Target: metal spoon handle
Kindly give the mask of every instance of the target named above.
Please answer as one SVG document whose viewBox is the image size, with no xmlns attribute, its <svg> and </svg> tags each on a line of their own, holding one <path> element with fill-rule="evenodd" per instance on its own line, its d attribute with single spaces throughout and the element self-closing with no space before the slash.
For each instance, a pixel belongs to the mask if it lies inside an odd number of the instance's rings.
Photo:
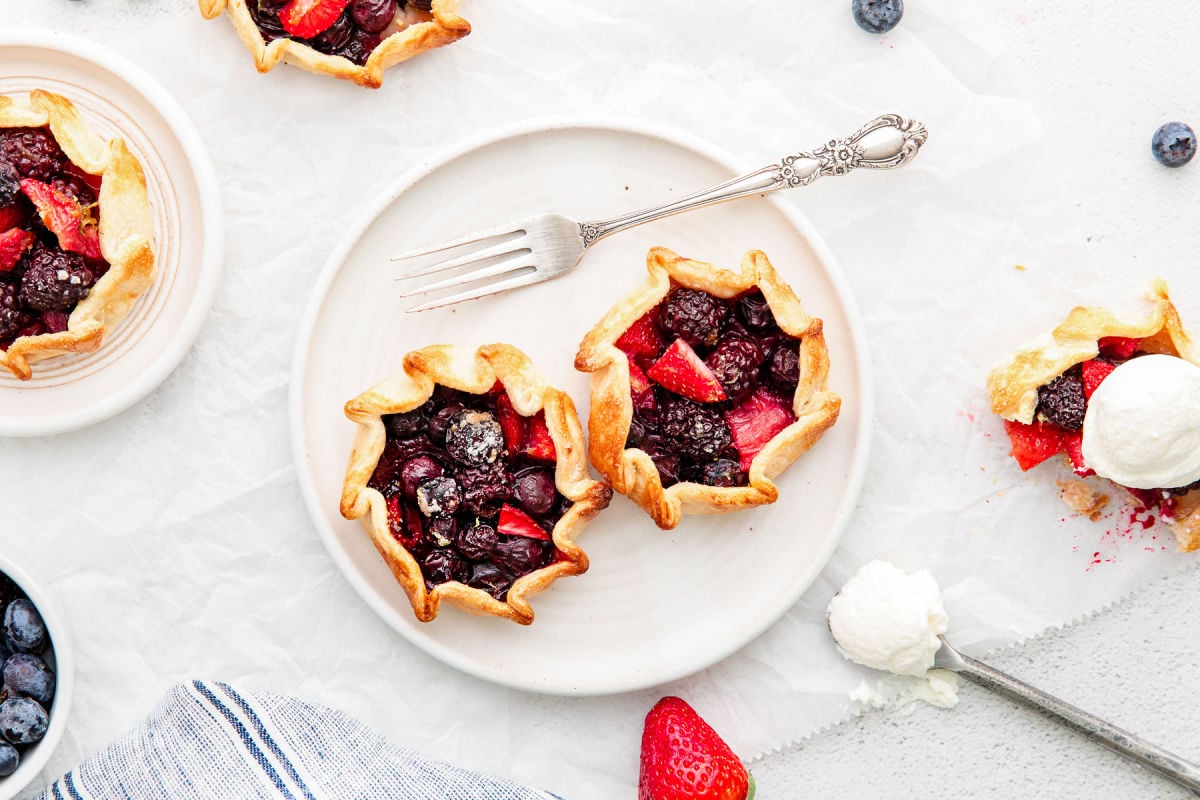
<svg viewBox="0 0 1200 800">
<path fill-rule="evenodd" d="M 975 684 L 995 691 L 1060 721 L 1073 730 L 1132 760 L 1158 772 L 1200 796 L 1200 766 L 1185 761 L 1175 755 L 1077 707 L 983 663 L 954 651 L 958 662 L 945 665 Z M 950 647 L 943 642 L 943 649 Z"/>
</svg>

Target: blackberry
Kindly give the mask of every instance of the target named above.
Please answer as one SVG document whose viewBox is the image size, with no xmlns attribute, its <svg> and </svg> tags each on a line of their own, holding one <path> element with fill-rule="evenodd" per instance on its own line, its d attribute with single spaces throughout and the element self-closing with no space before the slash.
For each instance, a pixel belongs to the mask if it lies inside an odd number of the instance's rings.
<svg viewBox="0 0 1200 800">
<path fill-rule="evenodd" d="M 764 355 L 758 345 L 750 339 L 730 337 L 722 341 L 706 359 L 706 363 L 721 385 L 730 401 L 737 403 L 749 395 L 755 386 Z"/>
<path fill-rule="evenodd" d="M 1087 403 L 1080 364 L 1075 366 L 1038 389 L 1038 397 L 1037 414 L 1056 426 L 1071 431 L 1080 430 L 1083 424 Z"/>
<path fill-rule="evenodd" d="M 416 498 L 418 507 L 423 515 L 427 517 L 452 515 L 457 511 L 462 501 L 462 494 L 459 486 L 453 478 L 447 477 L 439 477 L 429 479 L 421 483 L 416 492 Z"/>
<path fill-rule="evenodd" d="M 43 246 L 34 248 L 26 257 L 26 271 L 21 282 L 20 299 L 28 306 L 39 311 L 68 311 L 88 295 L 96 277 L 81 255 Z"/>
<path fill-rule="evenodd" d="M 7 207 L 16 202 L 20 195 L 20 175 L 16 168 L 6 160 L 0 159 L 0 207 Z"/>
<path fill-rule="evenodd" d="M 466 466 L 482 466 L 496 462 L 504 448 L 505 441 L 502 427 L 493 414 L 486 412 L 463 410 L 450 419 L 446 432 L 446 450 L 452 458 Z"/>
<path fill-rule="evenodd" d="M 703 291 L 676 287 L 669 294 L 660 311 L 659 320 L 661 326 L 671 337 L 681 338 L 694 348 L 710 348 L 717 344 L 729 317 L 729 306 L 723 301 Z"/>
<path fill-rule="evenodd" d="M 484 560 L 490 556 L 498 543 L 498 535 L 494 527 L 484 523 L 480 523 L 460 531 L 456 539 L 456 546 L 459 552 L 467 558 L 474 560 Z"/>
<path fill-rule="evenodd" d="M 42 128 L 8 128 L 0 130 L 0 159 L 12 165 L 22 177 L 48 182 L 69 163 L 67 158 L 48 129 Z"/>
<path fill-rule="evenodd" d="M 660 428 L 666 440 L 678 454 L 701 461 L 714 459 L 732 443 L 731 432 L 720 410 L 683 398 L 677 397 L 669 400 L 661 413 Z"/>
<path fill-rule="evenodd" d="M 431 550 L 421 561 L 422 572 L 428 584 L 435 585 L 446 583 L 452 581 L 464 581 L 468 575 L 468 566 L 459 555 L 449 548 Z"/>
<path fill-rule="evenodd" d="M 799 362 L 798 347 L 793 340 L 779 345 L 772 353 L 767 367 L 769 380 L 781 393 L 791 396 L 795 392 L 799 379 Z"/>
<path fill-rule="evenodd" d="M 502 504 L 513 496 L 513 478 L 504 463 L 499 462 L 489 465 L 463 469 L 457 474 L 463 495 L 463 504 L 474 514 L 480 517 L 491 517 L 498 513 Z"/>
<path fill-rule="evenodd" d="M 760 291 L 755 291 L 742 296 L 738 300 L 736 309 L 737 315 L 748 328 L 758 331 L 770 331 L 778 328 L 774 315 L 766 299 Z"/>
<path fill-rule="evenodd" d="M 0 282 L 0 340 L 7 340 L 15 337 L 18 331 L 30 324 L 31 316 L 23 307 L 19 298 L 20 289 L 16 284 L 5 282 Z"/>
<path fill-rule="evenodd" d="M 397 14 L 397 0 L 353 0 L 351 7 L 351 13 L 354 21 L 361 30 L 371 33 L 381 33 Z"/>
</svg>

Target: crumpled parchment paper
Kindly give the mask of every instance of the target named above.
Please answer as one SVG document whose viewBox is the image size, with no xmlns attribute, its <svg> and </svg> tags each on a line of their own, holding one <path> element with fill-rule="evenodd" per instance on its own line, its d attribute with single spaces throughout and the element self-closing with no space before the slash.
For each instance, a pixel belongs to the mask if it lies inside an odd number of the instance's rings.
<svg viewBox="0 0 1200 800">
<path fill-rule="evenodd" d="M 1070 516 L 1056 497 L 1054 466 L 1023 475 L 1010 459 L 1000 423 L 989 414 L 982 384 L 989 365 L 1020 342 L 1052 326 L 1073 304 L 1136 298 L 1155 271 L 1153 265 L 1093 263 L 1077 246 L 1071 203 L 1055 194 L 1053 175 L 1065 166 L 1044 135 L 976 4 L 937 0 L 910 3 L 902 26 L 882 38 L 858 31 L 844 2 L 699 4 L 684 0 L 555 2 L 466 0 L 463 11 L 476 28 L 467 40 L 388 72 L 383 90 L 371 92 L 285 66 L 260 77 L 227 21 L 205 22 L 191 2 L 45 0 L 4 9 L 5 24 L 56 28 L 90 37 L 137 61 L 178 97 L 206 140 L 223 185 L 228 233 L 225 285 L 194 351 L 162 387 L 127 412 L 90 430 L 39 440 L 0 442 L 1 543 L 7 554 L 41 577 L 71 617 L 78 651 L 78 686 L 68 734 L 42 777 L 52 779 L 134 724 L 173 682 L 190 675 L 232 680 L 341 707 L 405 744 L 459 764 L 507 775 L 579 800 L 627 795 L 635 781 L 642 715 L 662 693 L 684 695 L 746 757 L 761 756 L 847 718 L 854 710 L 846 694 L 867 674 L 840 659 L 827 637 L 823 609 L 838 586 L 867 559 L 882 556 L 907 569 L 928 568 L 942 584 L 955 643 L 976 655 L 1089 614 L 1185 563 L 1161 528 L 1142 529 L 1117 511 L 1099 524 Z M 292 467 L 287 428 L 288 370 L 297 320 L 315 276 L 343 230 L 393 178 L 446 144 L 503 123 L 558 112 L 622 114 L 691 130 L 758 165 L 842 132 L 884 110 L 924 119 L 932 136 L 901 193 L 884 178 L 825 182 L 790 197 L 822 231 L 849 278 L 870 334 L 878 423 L 865 490 L 840 549 L 803 600 L 760 639 L 711 669 L 668 686 L 611 698 L 566 699 L 505 690 L 459 674 L 405 642 L 364 607 L 328 557 L 304 510 Z M 1200 272 L 1162 265 L 1186 319 L 1200 325 Z M 451 197 L 430 214 L 454 213 Z"/>
</svg>

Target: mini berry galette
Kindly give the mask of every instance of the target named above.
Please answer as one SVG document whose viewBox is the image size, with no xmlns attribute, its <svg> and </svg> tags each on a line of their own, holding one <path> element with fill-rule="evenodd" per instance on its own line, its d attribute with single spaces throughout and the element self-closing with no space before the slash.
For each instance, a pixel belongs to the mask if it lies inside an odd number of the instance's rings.
<svg viewBox="0 0 1200 800">
<path fill-rule="evenodd" d="M 747 252 L 738 273 L 681 257 L 658 246 L 647 254 L 648 279 L 636 292 L 611 309 L 582 341 L 575 363 L 577 370 L 591 373 L 590 454 L 593 465 L 620 491 L 642 507 L 662 529 L 675 528 L 683 514 L 721 513 L 775 502 L 779 492 L 772 480 L 813 445 L 837 421 L 841 400 L 825 388 L 829 364 L 821 320 L 807 315 L 790 287 L 782 281 L 762 251 Z"/>
<path fill-rule="evenodd" d="M 1163 281 L 1155 281 L 1149 294 L 1149 310 L 1141 319 L 1122 319 L 1104 307 L 1077 307 L 1049 334 L 1031 342 L 991 370 L 987 383 L 992 410 L 1004 419 L 1013 454 L 1022 470 L 1028 470 L 1060 453 L 1079 478 L 1097 475 L 1127 491 L 1141 509 L 1154 509 L 1174 531 L 1182 550 L 1200 549 L 1200 352 L 1185 332 Z M 1062 482 L 1064 501 L 1076 510 L 1098 519 L 1106 496 L 1081 481 Z"/>
<path fill-rule="evenodd" d="M 240 38 L 253 55 L 258 72 L 267 72 L 282 60 L 316 73 L 348 80 L 370 89 L 380 87 L 385 69 L 421 53 L 456 41 L 470 33 L 470 24 L 456 13 L 460 0 L 198 0 L 203 17 L 213 19 L 225 10 Z"/>
<path fill-rule="evenodd" d="M 589 477 L 581 428 L 571 397 L 545 383 L 525 355 L 509 345 L 495 344 L 473 350 L 451 346 L 431 346 L 405 355 L 402 374 L 388 379 L 346 404 L 346 416 L 359 425 L 342 492 L 340 511 L 348 519 L 361 519 L 379 552 L 406 591 L 419 621 L 433 620 L 443 599 L 474 613 L 495 615 L 529 625 L 535 616 L 528 600 L 561 576 L 582 574 L 588 567 L 587 555 L 573 541 L 587 521 L 610 503 L 611 488 Z"/>
<path fill-rule="evenodd" d="M 103 140 L 90 130 L 67 99 L 42 91 L 32 91 L 27 104 L 7 96 L 0 96 L 0 365 L 24 381 L 32 377 L 31 363 L 67 353 L 93 351 L 154 281 L 155 259 L 152 247 L 153 226 L 145 179 L 140 165 L 121 139 Z"/>
</svg>

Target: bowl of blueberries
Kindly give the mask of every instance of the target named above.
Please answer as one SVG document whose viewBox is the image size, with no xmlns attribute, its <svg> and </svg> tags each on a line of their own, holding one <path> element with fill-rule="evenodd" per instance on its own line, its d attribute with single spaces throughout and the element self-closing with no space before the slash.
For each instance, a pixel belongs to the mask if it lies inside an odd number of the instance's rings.
<svg viewBox="0 0 1200 800">
<path fill-rule="evenodd" d="M 0 689 L 0 800 L 12 798 L 30 783 L 43 768 L 63 735 L 72 695 L 73 661 L 64 619 L 50 600 L 28 576 L 4 557 L 0 556 L 0 615 L 3 635 L 0 639 L 1 676 Z"/>
</svg>

